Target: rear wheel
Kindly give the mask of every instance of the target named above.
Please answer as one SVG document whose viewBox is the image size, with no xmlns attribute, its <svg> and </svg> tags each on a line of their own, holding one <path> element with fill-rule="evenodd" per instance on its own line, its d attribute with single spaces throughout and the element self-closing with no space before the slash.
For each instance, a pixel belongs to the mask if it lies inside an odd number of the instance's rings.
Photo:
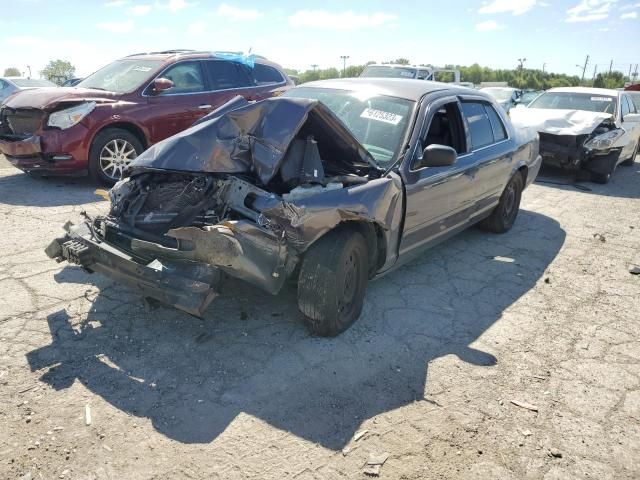
<svg viewBox="0 0 640 480">
<path fill-rule="evenodd" d="M 498 204 L 489 217 L 480 222 L 479 226 L 484 229 L 496 233 L 504 233 L 511 229 L 518 215 L 522 192 L 524 187 L 524 180 L 521 173 L 517 172 L 511 179 L 505 188 L 501 196 Z"/>
<path fill-rule="evenodd" d="M 367 245 L 362 235 L 352 230 L 340 229 L 329 233 L 315 243 L 306 253 L 301 265 L 298 283 L 298 302 L 299 308 L 306 318 L 307 325 L 312 333 L 322 336 L 335 336 L 349 328 L 361 314 L 368 277 L 368 262 Z"/>
<path fill-rule="evenodd" d="M 609 181 L 611 177 L 612 173 L 608 172 L 609 173 L 598 173 L 592 172 L 591 175 L 591 180 L 596 183 L 603 184 L 607 184 Z"/>
<path fill-rule="evenodd" d="M 101 131 L 95 138 L 90 149 L 89 162 L 89 171 L 92 178 L 96 181 L 103 184 L 112 185 L 120 179 L 123 172 L 128 166 L 144 149 L 140 140 L 130 132 L 126 130 L 115 128 Z"/>
</svg>

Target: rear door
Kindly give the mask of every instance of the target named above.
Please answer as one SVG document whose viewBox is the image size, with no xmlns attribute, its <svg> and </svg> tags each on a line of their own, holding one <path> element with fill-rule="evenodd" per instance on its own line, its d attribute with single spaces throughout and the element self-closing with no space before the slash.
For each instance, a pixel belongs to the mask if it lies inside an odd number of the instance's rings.
<svg viewBox="0 0 640 480">
<path fill-rule="evenodd" d="M 233 61 L 212 59 L 203 61 L 208 79 L 211 86 L 211 90 L 209 101 L 213 109 L 217 108 L 236 96 L 240 95 L 244 97 L 248 100 L 255 100 L 253 82 L 249 75 L 245 66 L 238 62 Z"/>
<path fill-rule="evenodd" d="M 632 156 L 640 136 L 640 122 L 625 122 L 625 116 L 631 114 L 640 113 L 636 111 L 636 107 L 629 95 L 625 94 L 620 94 L 620 100 L 621 106 L 620 110 L 621 114 L 621 124 L 626 133 L 623 135 L 617 143 L 622 147 L 619 159 L 624 160 Z"/>
<path fill-rule="evenodd" d="M 507 129 L 505 124 L 506 120 L 502 118 L 501 113 L 489 102 L 483 99 L 461 96 L 462 112 L 470 134 L 470 153 L 478 169 L 475 188 L 477 211 L 483 211 L 493 206 L 497 203 L 508 180 L 512 169 L 513 155 L 513 141 L 509 138 Z"/>
<path fill-rule="evenodd" d="M 426 108 L 425 120 L 414 153 L 403 162 L 400 171 L 406 189 L 406 211 L 404 228 L 400 248 L 400 255 L 427 245 L 459 227 L 465 225 L 475 205 L 474 182 L 477 170 L 473 156 L 467 153 L 468 140 L 460 110 L 460 103 L 456 97 L 446 97 L 432 101 Z M 416 168 L 416 164 L 421 157 L 423 149 L 430 144 L 439 144 L 453 147 L 458 153 L 457 161 L 452 166 Z"/>
<path fill-rule="evenodd" d="M 250 73 L 256 86 L 254 92 L 254 99 L 259 100 L 278 95 L 286 88 L 287 84 L 286 80 L 280 71 L 269 65 L 258 63 L 256 63 Z"/>
<path fill-rule="evenodd" d="M 166 78 L 172 81 L 175 86 L 162 92 L 154 93 L 152 89 L 152 84 L 145 90 L 144 95 L 148 97 L 147 107 L 143 113 L 143 123 L 149 127 L 151 143 L 155 143 L 188 128 L 198 119 L 210 112 L 212 108 L 208 84 L 202 66 L 202 62 L 198 60 L 186 60 L 170 65 L 155 78 Z"/>
</svg>

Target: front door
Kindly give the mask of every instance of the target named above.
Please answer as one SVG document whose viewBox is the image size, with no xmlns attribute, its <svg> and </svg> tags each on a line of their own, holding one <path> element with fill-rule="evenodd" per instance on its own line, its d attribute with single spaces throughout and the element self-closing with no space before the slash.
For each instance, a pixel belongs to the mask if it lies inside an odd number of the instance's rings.
<svg viewBox="0 0 640 480">
<path fill-rule="evenodd" d="M 146 117 L 143 123 L 149 126 L 150 138 L 152 144 L 164 139 L 188 128 L 197 120 L 211 111 L 213 107 L 205 76 L 202 67 L 201 62 L 196 60 L 179 62 L 171 66 L 158 76 L 171 80 L 174 84 L 172 88 L 161 92 L 146 91 L 148 101 L 144 113 Z"/>
<path fill-rule="evenodd" d="M 475 202 L 474 181 L 477 171 L 473 156 L 467 153 L 467 137 L 458 101 L 454 96 L 434 101 L 428 108 L 424 131 L 414 157 L 403 161 L 400 172 L 406 188 L 406 216 L 400 248 L 400 255 L 436 241 L 459 226 L 465 224 L 473 210 Z M 459 155 L 456 161 L 452 166 L 415 168 L 424 148 L 432 143 L 453 147 Z"/>
</svg>

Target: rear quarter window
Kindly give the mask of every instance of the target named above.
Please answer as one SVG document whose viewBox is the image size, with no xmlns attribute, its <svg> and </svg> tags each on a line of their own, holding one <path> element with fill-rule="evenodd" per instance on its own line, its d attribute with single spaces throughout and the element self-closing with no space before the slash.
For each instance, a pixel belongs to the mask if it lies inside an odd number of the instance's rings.
<svg viewBox="0 0 640 480">
<path fill-rule="evenodd" d="M 283 77 L 278 70 L 270 66 L 256 63 L 254 67 L 253 72 L 256 84 L 261 85 L 275 84 L 280 83 L 284 81 Z"/>
</svg>

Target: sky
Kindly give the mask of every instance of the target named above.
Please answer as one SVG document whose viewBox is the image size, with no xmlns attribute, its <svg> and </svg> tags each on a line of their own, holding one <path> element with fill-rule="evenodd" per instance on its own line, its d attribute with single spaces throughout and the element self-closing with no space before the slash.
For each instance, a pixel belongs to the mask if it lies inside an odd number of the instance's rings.
<svg viewBox="0 0 640 480">
<path fill-rule="evenodd" d="M 360 64 L 370 61 L 381 62 L 403 57 L 414 63 L 470 65 L 474 63 L 494 68 L 515 68 L 520 58 L 527 58 L 523 66 L 555 72 L 581 75 L 586 56 L 590 56 L 586 77 L 591 78 L 594 69 L 607 70 L 612 59 L 614 68 L 628 74 L 630 64 L 640 63 L 640 0 L 452 0 L 448 1 L 310 0 L 282 0 L 275 2 L 250 0 L 0 0 L 0 72 L 13 65 L 27 74 L 29 65 L 35 78 L 50 59 L 70 60 L 79 76 L 85 76 L 118 58 L 133 53 L 180 48 L 252 52 L 262 54 L 286 67 L 305 70 L 315 63 L 321 68 L 342 67 L 341 55 L 348 55 L 347 64 Z"/>
</svg>

